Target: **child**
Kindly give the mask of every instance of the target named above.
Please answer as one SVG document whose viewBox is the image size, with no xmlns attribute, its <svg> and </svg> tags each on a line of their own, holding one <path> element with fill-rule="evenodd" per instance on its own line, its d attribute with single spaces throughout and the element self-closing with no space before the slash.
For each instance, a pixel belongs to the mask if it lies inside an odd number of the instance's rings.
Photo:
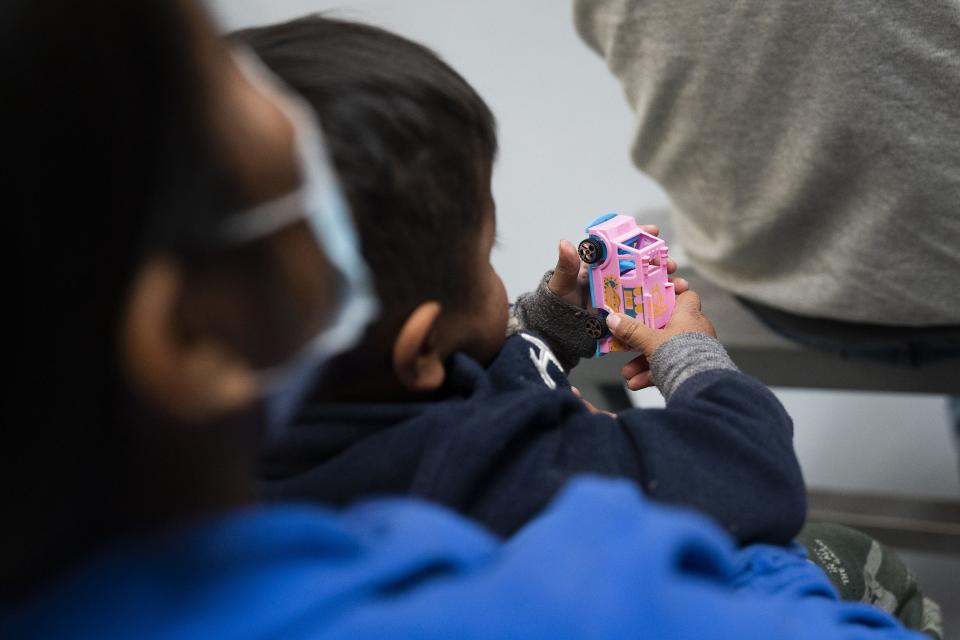
<svg viewBox="0 0 960 640">
<path fill-rule="evenodd" d="M 287 430 L 269 444 L 263 460 L 264 490 L 272 498 L 308 498 L 339 505 L 370 494 L 412 494 L 440 502 L 482 521 L 500 535 L 510 535 L 537 514 L 572 475 L 585 472 L 632 478 L 653 498 L 694 508 L 712 516 L 741 542 L 788 543 L 799 531 L 805 515 L 805 489 L 792 446 L 792 422 L 770 390 L 737 370 L 717 341 L 706 333 L 684 334 L 661 346 L 652 364 L 657 381 L 668 400 L 666 410 L 628 410 L 615 417 L 590 411 L 571 390 L 565 372 L 594 346 L 581 327 L 587 313 L 555 296 L 544 279 L 536 293 L 520 297 L 514 324 L 524 327 L 505 340 L 509 312 L 505 290 L 489 259 L 496 231 L 490 180 L 496 145 L 494 118 L 482 100 L 458 74 L 423 47 L 373 27 L 311 17 L 279 25 L 249 30 L 239 34 L 270 68 L 306 98 L 319 113 L 330 149 L 359 229 L 364 255 L 373 271 L 382 305 L 381 316 L 358 348 L 331 363 Z M 569 273 L 572 247 L 566 246 L 561 263 Z"/>
</svg>

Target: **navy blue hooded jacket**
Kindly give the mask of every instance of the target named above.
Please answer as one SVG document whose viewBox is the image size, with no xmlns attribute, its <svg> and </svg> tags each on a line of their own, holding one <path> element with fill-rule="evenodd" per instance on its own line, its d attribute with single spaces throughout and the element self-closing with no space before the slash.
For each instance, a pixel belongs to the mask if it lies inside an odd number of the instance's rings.
<svg viewBox="0 0 960 640">
<path fill-rule="evenodd" d="M 664 409 L 631 409 L 616 416 L 591 413 L 571 391 L 565 375 L 544 344 L 527 332 L 509 337 L 495 361 L 486 369 L 460 353 L 452 357 L 441 399 L 431 402 L 388 404 L 306 404 L 292 426 L 267 447 L 262 463 L 265 497 L 276 500 L 303 499 L 343 505 L 364 497 L 380 495 L 413 495 L 446 505 L 483 523 L 500 535 L 511 535 L 543 509 L 569 478 L 581 472 L 632 479 L 655 500 L 691 507 L 710 516 L 740 542 L 788 543 L 798 532 L 805 517 L 805 488 L 793 448 L 791 419 L 768 388 L 740 371 L 720 370 L 698 373 L 680 385 Z"/>
</svg>

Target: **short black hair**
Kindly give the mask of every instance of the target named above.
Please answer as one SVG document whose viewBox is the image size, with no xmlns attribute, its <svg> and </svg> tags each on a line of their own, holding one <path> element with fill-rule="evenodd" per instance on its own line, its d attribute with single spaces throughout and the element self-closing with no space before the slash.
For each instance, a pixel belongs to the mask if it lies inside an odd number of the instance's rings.
<svg viewBox="0 0 960 640">
<path fill-rule="evenodd" d="M 374 273 L 385 320 L 399 321 L 421 302 L 432 298 L 457 307 L 469 300 L 469 280 L 487 204 L 487 185 L 497 146 L 495 118 L 481 97 L 461 76 L 427 47 L 373 26 L 313 15 L 283 23 L 245 30 L 233 35 L 251 46 L 263 62 L 287 84 L 306 99 L 318 115 L 331 154 L 360 233 L 364 257 Z"/>
</svg>

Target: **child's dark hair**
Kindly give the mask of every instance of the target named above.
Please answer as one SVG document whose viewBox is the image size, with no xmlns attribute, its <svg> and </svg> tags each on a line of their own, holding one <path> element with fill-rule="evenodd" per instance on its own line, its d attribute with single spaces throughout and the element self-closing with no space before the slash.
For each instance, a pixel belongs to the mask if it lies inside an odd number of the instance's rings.
<svg viewBox="0 0 960 640">
<path fill-rule="evenodd" d="M 432 298 L 457 307 L 466 302 L 470 293 L 470 276 L 486 207 L 486 186 L 496 149 L 495 119 L 485 103 L 463 78 L 428 48 L 376 27 L 317 16 L 310 16 L 280 24 L 247 30 L 234 34 L 251 46 L 267 66 L 307 100 L 317 113 L 362 239 L 364 256 L 374 273 L 386 320 L 399 321 L 420 302 Z"/>
</svg>

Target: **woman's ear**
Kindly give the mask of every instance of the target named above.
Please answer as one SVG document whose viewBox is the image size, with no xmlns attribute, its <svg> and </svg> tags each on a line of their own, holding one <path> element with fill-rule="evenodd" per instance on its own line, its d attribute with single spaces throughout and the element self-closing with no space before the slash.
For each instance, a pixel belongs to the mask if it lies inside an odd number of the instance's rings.
<svg viewBox="0 0 960 640">
<path fill-rule="evenodd" d="M 427 392 L 437 390 L 445 380 L 444 360 L 446 356 L 439 347 L 437 339 L 437 324 L 441 311 L 441 305 L 433 300 L 421 304 L 414 309 L 401 326 L 393 346 L 392 361 L 395 375 L 404 387 L 413 392 Z"/>
<path fill-rule="evenodd" d="M 184 273 L 172 261 L 155 257 L 145 263 L 135 279 L 129 295 L 122 331 L 121 358 L 132 389 L 157 407 L 185 421 L 200 422 L 244 409 L 256 399 L 258 388 L 254 371 L 242 358 L 209 336 L 190 335 L 181 324 L 179 309 L 184 297 Z"/>
</svg>

